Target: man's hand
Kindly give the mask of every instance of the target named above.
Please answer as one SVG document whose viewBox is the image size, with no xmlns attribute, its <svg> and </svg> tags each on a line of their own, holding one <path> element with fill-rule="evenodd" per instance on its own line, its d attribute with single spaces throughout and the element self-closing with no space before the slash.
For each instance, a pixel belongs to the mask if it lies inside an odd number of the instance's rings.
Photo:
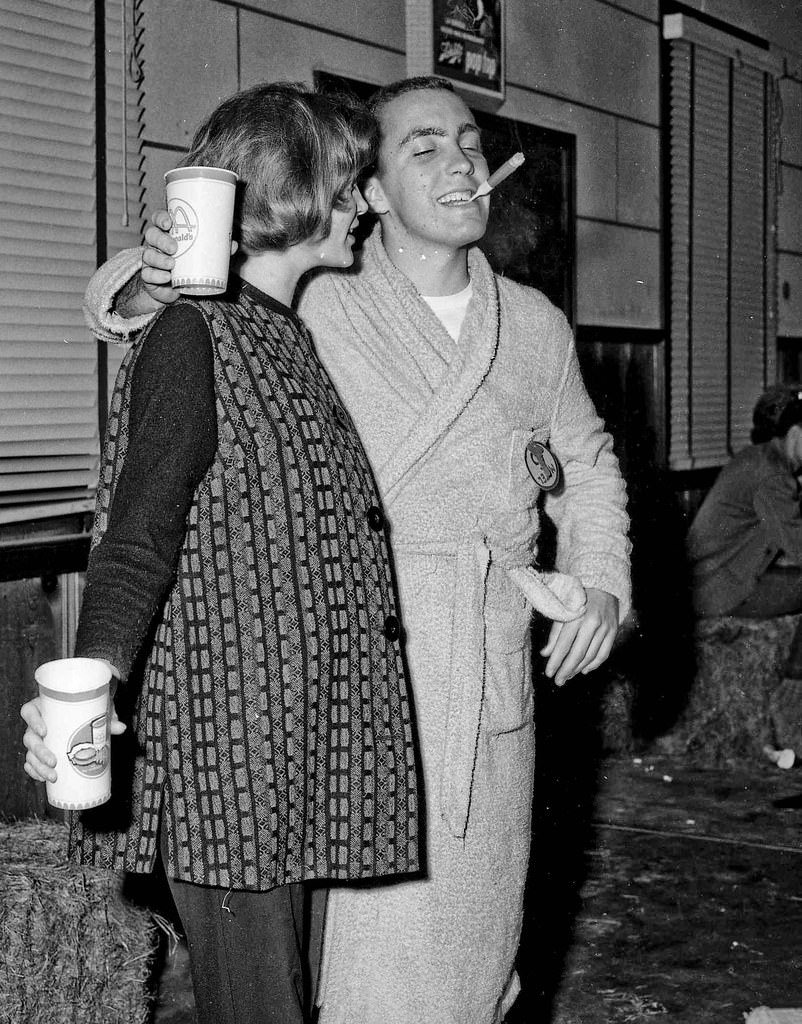
<svg viewBox="0 0 802 1024">
<path fill-rule="evenodd" d="M 547 643 L 540 653 L 548 659 L 544 673 L 559 687 L 577 674 L 587 674 L 599 667 L 609 655 L 616 637 L 618 628 L 618 599 L 604 591 L 588 587 L 586 608 L 582 615 L 573 621 L 553 623 Z"/>
<path fill-rule="evenodd" d="M 179 243 L 171 236 L 172 218 L 167 210 L 158 210 L 151 216 L 151 223 L 145 233 L 142 270 L 124 286 L 116 296 L 114 308 L 119 315 L 125 318 L 157 312 L 164 306 L 175 302 L 181 294 L 172 287 L 171 276 L 175 263 L 174 255 Z M 232 256 L 237 250 L 238 245 L 232 240 L 231 247 Z"/>
<path fill-rule="evenodd" d="M 176 301 L 180 294 L 171 284 L 171 273 L 175 262 L 173 256 L 177 248 L 177 243 L 169 233 L 172 221 L 168 212 L 160 209 L 151 218 L 151 225 L 145 232 L 146 246 L 143 253 L 143 261 L 141 271 L 124 284 L 114 298 L 114 311 L 120 316 L 127 319 L 159 312 L 164 306 Z"/>
<path fill-rule="evenodd" d="M 22 706 L 20 714 L 27 726 L 22 740 L 27 752 L 23 768 L 31 778 L 41 782 L 55 782 L 57 777 L 55 769 L 57 761 L 56 756 L 44 742 L 47 731 L 40 709 L 40 697 L 35 697 Z M 112 701 L 111 706 L 110 733 L 117 736 L 126 730 L 126 725 L 119 721 Z"/>
<path fill-rule="evenodd" d="M 167 305 L 177 300 L 180 293 L 171 286 L 171 273 L 175 263 L 174 255 L 179 245 L 170 234 L 172 220 L 167 210 L 158 210 L 151 216 L 151 224 L 145 232 L 146 245 L 143 254 L 143 264 L 141 275 L 143 288 L 158 305 Z"/>
</svg>

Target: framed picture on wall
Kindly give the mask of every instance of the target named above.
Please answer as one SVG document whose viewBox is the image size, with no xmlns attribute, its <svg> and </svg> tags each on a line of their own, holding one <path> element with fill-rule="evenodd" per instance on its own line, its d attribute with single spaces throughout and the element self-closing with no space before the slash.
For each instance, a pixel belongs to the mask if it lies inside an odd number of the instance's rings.
<svg viewBox="0 0 802 1024">
<path fill-rule="evenodd" d="M 482 136 L 483 147 L 491 173 L 514 153 L 522 151 L 526 161 L 492 193 L 487 231 L 479 244 L 495 272 L 540 290 L 564 312 L 573 327 L 575 323 L 575 218 L 574 201 L 575 139 L 572 135 L 476 110 L 472 110 Z M 376 86 L 318 71 L 315 76 L 318 87 L 349 93 L 365 102 L 375 90 Z M 362 217 L 360 233 L 372 229 L 371 217 Z"/>
<path fill-rule="evenodd" d="M 504 98 L 504 51 L 505 39 L 504 30 L 505 0 L 433 0 L 433 71 L 466 89 L 499 99 Z"/>
</svg>

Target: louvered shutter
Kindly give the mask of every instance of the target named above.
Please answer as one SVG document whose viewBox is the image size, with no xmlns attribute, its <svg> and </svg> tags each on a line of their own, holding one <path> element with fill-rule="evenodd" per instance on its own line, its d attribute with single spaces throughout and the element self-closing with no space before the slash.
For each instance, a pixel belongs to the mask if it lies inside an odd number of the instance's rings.
<svg viewBox="0 0 802 1024">
<path fill-rule="evenodd" d="M 26 519 L 36 515 L 42 505 L 67 509 L 91 506 L 91 490 L 98 462 L 96 348 L 83 323 L 79 299 L 96 264 L 94 10 L 91 0 L 0 0 L 0 219 L 0 522 L 16 518 L 22 505 Z"/>
<path fill-rule="evenodd" d="M 731 451 L 737 451 L 749 443 L 753 407 L 760 391 L 776 379 L 776 272 L 775 239 L 776 209 L 773 175 L 766 174 L 773 148 L 773 127 L 767 120 L 773 95 L 772 80 L 757 68 L 736 66 L 732 101 L 731 244 L 730 265 L 730 401 L 733 412 L 729 438 Z M 765 126 L 762 133 L 756 130 L 757 125 Z"/>
<path fill-rule="evenodd" d="M 721 465 L 749 441 L 752 408 L 760 392 L 774 379 L 775 349 L 774 227 L 776 215 L 772 168 L 774 154 L 772 109 L 774 86 L 770 58 L 720 34 L 681 16 L 664 19 L 683 29 L 669 40 L 670 278 L 670 465 L 677 470 Z"/>
<path fill-rule="evenodd" d="M 0 523 L 91 509 L 98 468 L 98 346 L 85 327 L 81 311 L 82 296 L 100 255 L 137 242 L 141 232 L 142 194 L 139 170 L 139 91 L 134 85 L 123 100 L 122 73 L 129 59 L 122 46 L 123 2 L 134 31 L 133 0 L 107 0 L 105 45 L 107 118 L 105 167 L 108 218 L 108 240 L 97 235 L 97 158 L 95 48 L 96 16 L 93 0 L 0 0 L 0 380 Z M 129 227 L 121 227 L 124 136 L 127 148 Z"/>
</svg>

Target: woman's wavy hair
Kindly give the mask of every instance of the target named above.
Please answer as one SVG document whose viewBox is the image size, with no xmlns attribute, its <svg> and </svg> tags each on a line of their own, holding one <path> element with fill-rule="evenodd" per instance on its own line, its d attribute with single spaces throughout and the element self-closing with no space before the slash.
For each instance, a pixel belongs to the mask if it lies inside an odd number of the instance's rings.
<svg viewBox="0 0 802 1024">
<path fill-rule="evenodd" d="M 182 166 L 218 166 L 233 171 L 239 176 L 233 233 L 244 253 L 253 255 L 267 250 L 285 250 L 296 243 L 324 238 L 330 229 L 332 210 L 349 202 L 352 187 L 364 170 L 374 163 L 379 136 L 375 117 L 351 97 L 313 92 L 296 83 L 283 82 L 256 85 L 224 100 L 198 128 Z"/>
</svg>

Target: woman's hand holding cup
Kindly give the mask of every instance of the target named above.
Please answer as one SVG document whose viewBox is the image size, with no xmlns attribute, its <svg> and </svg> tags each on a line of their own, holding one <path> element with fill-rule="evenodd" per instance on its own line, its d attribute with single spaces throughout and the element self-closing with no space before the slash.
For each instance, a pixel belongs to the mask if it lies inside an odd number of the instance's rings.
<svg viewBox="0 0 802 1024">
<path fill-rule="evenodd" d="M 19 713 L 27 725 L 23 738 L 23 743 L 26 749 L 26 758 L 23 766 L 25 771 L 30 777 L 39 782 L 56 781 L 56 755 L 43 743 L 47 730 L 40 709 L 40 698 L 37 696 L 23 705 Z"/>
<path fill-rule="evenodd" d="M 20 710 L 20 714 L 27 727 L 23 737 L 23 744 L 26 749 L 26 757 L 23 766 L 25 772 L 34 780 L 40 782 L 54 782 L 58 779 L 55 768 L 57 760 L 56 756 L 46 743 L 47 729 L 41 711 L 41 698 L 38 696 L 23 704 Z M 113 701 L 110 696 L 110 735 L 119 735 L 126 731 L 126 725 L 119 720 Z"/>
</svg>

